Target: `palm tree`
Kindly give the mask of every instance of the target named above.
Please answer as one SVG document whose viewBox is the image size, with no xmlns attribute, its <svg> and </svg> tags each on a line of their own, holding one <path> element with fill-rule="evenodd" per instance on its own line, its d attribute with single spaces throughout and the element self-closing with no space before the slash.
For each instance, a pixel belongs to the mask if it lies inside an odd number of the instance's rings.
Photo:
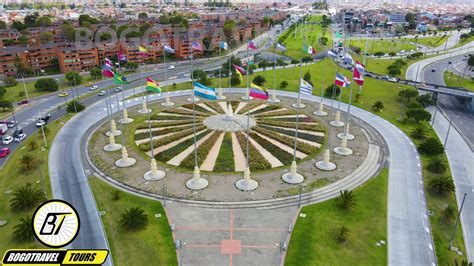
<svg viewBox="0 0 474 266">
<path fill-rule="evenodd" d="M 24 170 L 30 170 L 34 168 L 36 164 L 36 160 L 32 155 L 28 153 L 29 154 L 24 154 L 20 159 L 19 161 L 21 169 Z"/>
<path fill-rule="evenodd" d="M 441 157 L 437 156 L 433 158 L 432 158 L 427 166 L 427 169 L 432 172 L 440 174 L 445 172 L 447 167 L 446 163 L 444 161 Z"/>
<path fill-rule="evenodd" d="M 44 192 L 37 187 L 33 187 L 31 184 L 27 184 L 17 189 L 13 192 L 13 197 L 10 201 L 10 206 L 13 210 L 18 211 L 28 210 L 37 205 L 46 199 Z"/>
<path fill-rule="evenodd" d="M 139 207 L 131 207 L 123 212 L 119 221 L 119 226 L 123 229 L 127 231 L 132 231 L 139 230 L 143 228 L 147 225 L 148 220 L 148 216 L 147 215 L 143 209 Z"/>
<path fill-rule="evenodd" d="M 426 136 L 425 132 L 425 128 L 421 126 L 416 126 L 411 132 L 411 136 L 416 139 L 421 140 L 425 138 Z"/>
<path fill-rule="evenodd" d="M 28 149 L 31 151 L 36 150 L 38 147 L 38 143 L 34 140 L 30 141 L 27 145 L 28 145 Z"/>
<path fill-rule="evenodd" d="M 34 240 L 34 234 L 32 226 L 32 217 L 30 216 L 26 216 L 20 219 L 20 223 L 14 226 L 13 237 L 16 241 L 23 242 L 29 242 Z"/>
<path fill-rule="evenodd" d="M 349 231 L 347 227 L 343 226 L 340 229 L 339 235 L 337 236 L 337 240 L 341 243 L 343 243 L 347 241 L 347 239 Z"/>
<path fill-rule="evenodd" d="M 340 191 L 340 195 L 337 199 L 336 197 L 336 204 L 340 207 L 345 210 L 349 210 L 354 207 L 356 206 L 356 199 L 354 195 L 353 196 L 352 191 L 344 190 L 345 191 Z"/>
</svg>

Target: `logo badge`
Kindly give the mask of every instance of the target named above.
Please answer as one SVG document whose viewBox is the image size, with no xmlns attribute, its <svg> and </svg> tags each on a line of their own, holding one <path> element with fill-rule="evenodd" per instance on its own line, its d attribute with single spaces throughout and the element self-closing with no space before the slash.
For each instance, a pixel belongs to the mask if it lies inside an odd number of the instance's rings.
<svg viewBox="0 0 474 266">
<path fill-rule="evenodd" d="M 72 205 L 67 202 L 60 200 L 50 200 L 39 206 L 35 211 L 33 215 L 33 224 L 32 224 L 35 236 L 41 243 L 49 247 L 57 248 L 65 246 L 72 242 L 78 234 L 80 226 L 80 220 L 77 212 Z"/>
</svg>

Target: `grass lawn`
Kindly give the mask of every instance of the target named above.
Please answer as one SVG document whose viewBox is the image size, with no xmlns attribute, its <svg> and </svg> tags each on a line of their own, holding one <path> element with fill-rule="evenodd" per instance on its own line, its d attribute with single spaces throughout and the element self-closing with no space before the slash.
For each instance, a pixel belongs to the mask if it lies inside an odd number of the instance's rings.
<svg viewBox="0 0 474 266">
<path fill-rule="evenodd" d="M 282 43 L 286 46 L 287 50 L 284 55 L 300 60 L 302 56 L 307 54 L 303 54 L 303 41 L 306 37 L 306 44 L 314 47 L 318 52 L 324 49 L 322 45 L 318 44 L 319 38 L 324 37 L 328 38 L 326 46 L 331 46 L 332 42 L 332 36 L 330 32 L 330 28 L 324 28 L 319 24 L 308 24 L 314 22 L 320 22 L 323 17 L 319 15 L 315 15 L 310 18 L 309 23 L 303 26 L 298 25 L 296 35 L 294 30 L 290 32 L 290 29 L 281 35 L 284 36 L 286 32 L 289 32 L 288 36 Z M 303 34 L 300 34 L 302 30 Z M 276 51 L 278 53 L 282 52 Z"/>
<path fill-rule="evenodd" d="M 404 42 L 398 39 L 383 40 L 377 39 L 379 40 L 367 40 L 367 53 L 372 54 L 379 52 L 383 52 L 387 54 L 391 52 L 398 52 L 403 50 L 407 51 L 417 48 L 407 42 Z M 346 39 L 346 47 L 354 46 L 360 48 L 362 55 L 365 48 L 366 40 L 362 39 Z"/>
<path fill-rule="evenodd" d="M 474 79 L 468 78 L 463 78 L 451 72 L 444 72 L 444 80 L 447 86 L 462 87 L 470 91 L 474 91 Z"/>
<path fill-rule="evenodd" d="M 376 114 L 382 117 L 397 126 L 409 136 L 412 130 L 419 124 L 410 121 L 406 122 L 401 121 L 404 116 L 407 109 L 403 103 L 399 100 L 398 94 L 401 90 L 413 87 L 375 79 L 367 78 L 363 87 L 363 94 L 358 97 L 354 97 L 354 105 L 372 112 L 371 107 L 377 101 L 382 101 L 384 105 L 384 109 Z M 447 205 L 457 206 L 454 193 L 442 196 L 426 192 L 428 208 L 434 212 L 434 215 L 430 217 L 439 265 L 445 265 L 451 263 L 456 259 L 461 259 L 453 252 L 448 250 L 449 240 L 449 235 L 452 225 L 446 225 L 440 222 L 442 215 L 441 213 Z M 312 81 L 316 88 L 313 93 L 320 96 L 321 85 L 324 77 L 324 87 L 333 82 L 336 70 L 350 79 L 351 73 L 348 71 L 340 68 L 329 59 L 327 59 L 310 66 L 303 66 L 303 74 L 309 69 L 312 76 Z M 299 68 L 289 68 L 285 69 L 277 70 L 277 87 L 283 79 L 289 83 L 288 87 L 284 90 L 294 91 L 298 91 L 299 72 Z M 459 247 L 464 253 L 463 237 L 461 233 L 461 226 L 460 225 L 453 245 Z M 257 73 L 267 79 L 267 87 L 271 87 L 273 83 L 273 70 Z M 438 138 L 428 122 L 420 123 L 425 127 L 427 137 L 433 137 Z M 424 170 L 424 175 L 425 185 L 437 175 Z M 429 161 L 432 157 L 426 156 L 421 156 L 422 165 L 425 169 Z M 347 102 L 349 97 L 349 89 L 343 89 L 342 100 Z M 417 146 L 421 141 L 412 139 Z M 451 176 L 449 169 L 444 175 Z M 218 80 L 213 80 L 214 85 L 218 84 Z M 446 156 L 442 154 L 442 158 L 447 161 Z M 359 89 L 354 87 L 354 93 Z M 222 84 L 227 84 L 226 79 Z M 242 83 L 241 87 L 245 87 Z M 256 75 L 254 74 L 251 79 Z"/>
<path fill-rule="evenodd" d="M 114 188 L 99 179 L 93 177 L 89 179 L 99 210 L 107 212 L 101 217 L 106 231 L 115 265 L 177 265 L 177 258 L 169 225 L 165 212 L 160 202 L 132 195 Z M 140 206 L 146 213 L 148 217 L 148 224 L 145 229 L 135 232 L 122 232 L 117 224 L 120 219 L 120 214 L 127 208 Z M 116 192 L 119 196 L 119 200 L 112 200 Z M 161 218 L 154 218 L 157 213 L 161 214 Z"/>
<path fill-rule="evenodd" d="M 445 35 L 441 36 L 436 36 L 432 37 L 418 38 L 412 39 L 411 38 L 412 42 L 419 43 L 419 44 L 431 47 L 437 47 L 442 45 L 445 44 L 445 43 L 450 36 L 451 35 Z"/>
<path fill-rule="evenodd" d="M 376 247 L 376 243 L 381 240 L 387 241 L 387 194 L 388 170 L 384 169 L 379 175 L 354 191 L 356 206 L 353 210 L 347 211 L 340 209 L 336 204 L 334 199 L 321 203 L 303 207 L 300 213 L 306 213 L 306 218 L 299 217 L 292 234 L 286 259 L 284 265 L 387 265 L 387 246 Z M 348 240 L 344 243 L 339 243 L 337 239 L 341 225 L 349 229 Z"/>
<path fill-rule="evenodd" d="M 464 39 L 456 44 L 455 47 L 459 47 L 467 44 L 473 41 L 474 41 L 474 35 L 473 35 L 469 37 Z"/>
<path fill-rule="evenodd" d="M 48 165 L 47 161 L 50 145 L 56 134 L 62 126 L 72 115 L 69 114 L 60 120 L 57 120 L 47 125 L 49 132 L 47 135 L 48 149 L 42 150 L 38 148 L 36 151 L 31 151 L 26 147 L 29 142 L 36 141 L 39 146 L 44 145 L 41 133 L 38 131 L 25 140 L 22 144 L 11 156 L 9 160 L 0 171 L 0 219 L 8 221 L 7 225 L 0 227 L 0 254 L 4 254 L 7 249 L 14 248 L 45 248 L 37 242 L 18 243 L 12 237 L 13 227 L 19 222 L 20 218 L 28 215 L 32 215 L 34 208 L 30 210 L 20 212 L 12 211 L 9 202 L 12 196 L 11 193 L 5 195 L 5 191 L 12 190 L 29 183 L 45 190 L 48 199 L 51 198 L 51 190 L 48 169 Z M 31 154 L 34 158 L 38 158 L 36 167 L 29 171 L 22 171 L 19 167 L 19 161 L 24 154 Z"/>
</svg>

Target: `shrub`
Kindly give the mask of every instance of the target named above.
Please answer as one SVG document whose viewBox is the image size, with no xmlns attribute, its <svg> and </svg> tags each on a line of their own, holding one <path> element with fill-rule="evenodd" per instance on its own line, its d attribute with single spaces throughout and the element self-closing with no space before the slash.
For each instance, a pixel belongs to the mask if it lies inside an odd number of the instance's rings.
<svg viewBox="0 0 474 266">
<path fill-rule="evenodd" d="M 447 168 L 447 166 L 443 159 L 440 157 L 438 156 L 433 158 L 428 162 L 427 169 L 432 172 L 440 174 L 445 172 Z"/>
<path fill-rule="evenodd" d="M 420 140 L 424 139 L 426 137 L 425 128 L 423 126 L 419 125 L 412 130 L 410 134 L 413 138 Z"/>
<path fill-rule="evenodd" d="M 38 187 L 34 187 L 30 184 L 27 184 L 14 190 L 13 197 L 10 201 L 10 207 L 15 211 L 21 211 L 28 210 L 36 206 L 40 203 L 46 199 L 45 194 Z"/>
<path fill-rule="evenodd" d="M 341 208 L 345 210 L 349 210 L 355 207 L 356 205 L 356 199 L 354 195 L 353 196 L 352 191 L 344 190 L 345 191 L 340 191 L 340 196 L 336 198 L 336 204 Z"/>
<path fill-rule="evenodd" d="M 263 85 L 266 81 L 266 79 L 262 76 L 261 75 L 257 75 L 253 80 L 252 82 L 257 85 L 259 86 L 263 86 Z"/>
<path fill-rule="evenodd" d="M 34 140 L 33 140 L 29 142 L 28 143 L 27 145 L 29 150 L 32 151 L 36 150 L 38 147 L 38 143 Z"/>
<path fill-rule="evenodd" d="M 19 161 L 19 165 L 22 170 L 27 171 L 31 170 L 34 168 L 35 168 L 37 162 L 35 158 L 30 154 L 29 153 L 27 154 L 23 154 Z"/>
<path fill-rule="evenodd" d="M 333 84 L 331 84 L 325 89 L 324 96 L 330 98 L 339 96 L 341 89 L 337 86 Z"/>
<path fill-rule="evenodd" d="M 238 74 L 234 74 L 231 76 L 231 80 L 230 81 L 232 86 L 237 86 L 241 84 L 241 80 L 240 79 L 237 75 Z"/>
<path fill-rule="evenodd" d="M 76 100 L 71 100 L 73 101 L 69 101 L 67 105 L 67 112 L 70 113 L 75 113 L 83 111 L 85 108 L 85 106 L 83 104 Z"/>
<path fill-rule="evenodd" d="M 57 83 L 54 79 L 50 78 L 41 78 L 36 81 L 34 87 L 35 85 L 36 90 L 41 91 L 57 91 L 59 87 Z"/>
<path fill-rule="evenodd" d="M 345 226 L 341 226 L 340 231 L 339 229 L 339 233 L 337 237 L 337 241 L 340 243 L 345 243 L 347 240 L 349 231 Z"/>
<path fill-rule="evenodd" d="M 282 81 L 280 84 L 280 88 L 284 89 L 285 88 L 288 86 L 288 82 L 286 81 Z"/>
<path fill-rule="evenodd" d="M 111 200 L 114 201 L 118 201 L 120 198 L 120 194 L 118 190 L 114 190 L 111 194 Z"/>
<path fill-rule="evenodd" d="M 429 189 L 436 193 L 441 194 L 448 194 L 454 191 L 455 189 L 454 183 L 450 177 L 442 176 L 441 176 L 433 178 L 428 185 Z"/>
<path fill-rule="evenodd" d="M 456 215 L 456 210 L 453 206 L 449 205 L 441 212 L 441 216 L 440 218 L 441 222 L 445 223 L 446 225 L 450 225 L 454 219 Z"/>
<path fill-rule="evenodd" d="M 418 146 L 418 150 L 422 153 L 429 155 L 435 155 L 442 154 L 444 150 L 442 143 L 439 140 L 439 139 L 431 137 L 427 139 Z"/>
<path fill-rule="evenodd" d="M 14 226 L 13 237 L 13 239 L 17 241 L 18 242 L 31 242 L 35 240 L 33 228 L 31 225 L 33 224 L 32 217 L 30 216 L 25 216 L 20 219 L 20 223 Z"/>
<path fill-rule="evenodd" d="M 407 108 L 412 109 L 419 109 L 423 108 L 423 106 L 417 102 L 409 102 L 406 106 Z"/>
<path fill-rule="evenodd" d="M 300 63 L 300 61 L 296 59 L 292 59 L 291 62 L 291 64 L 296 64 Z"/>
<path fill-rule="evenodd" d="M 11 77 L 8 77 L 3 80 L 3 81 L 6 87 L 13 87 L 17 85 L 18 83 L 15 78 Z"/>
<path fill-rule="evenodd" d="M 82 77 L 79 73 L 72 71 L 71 71 L 67 73 L 66 72 L 65 77 L 68 81 L 69 85 L 78 85 L 82 83 Z"/>
<path fill-rule="evenodd" d="M 384 107 L 383 103 L 380 101 L 376 101 L 372 106 L 372 110 L 376 111 L 377 112 L 381 111 Z"/>
<path fill-rule="evenodd" d="M 426 94 L 418 96 L 415 99 L 417 103 L 418 103 L 423 107 L 425 108 L 434 104 L 436 102 L 432 99 L 432 95 L 430 94 Z"/>
<path fill-rule="evenodd" d="M 408 119 L 413 119 L 418 123 L 421 121 L 429 121 L 431 118 L 431 114 L 427 111 L 421 108 L 414 108 L 406 111 L 406 115 Z"/>
<path fill-rule="evenodd" d="M 406 89 L 399 92 L 398 95 L 402 100 L 405 98 L 409 101 L 413 98 L 418 96 L 419 94 L 417 90 L 411 89 Z"/>
<path fill-rule="evenodd" d="M 148 221 L 148 217 L 144 210 L 142 208 L 138 207 L 131 207 L 123 212 L 120 216 L 119 224 L 120 228 L 121 228 L 126 231 L 136 231 L 142 229 L 147 225 Z"/>
</svg>

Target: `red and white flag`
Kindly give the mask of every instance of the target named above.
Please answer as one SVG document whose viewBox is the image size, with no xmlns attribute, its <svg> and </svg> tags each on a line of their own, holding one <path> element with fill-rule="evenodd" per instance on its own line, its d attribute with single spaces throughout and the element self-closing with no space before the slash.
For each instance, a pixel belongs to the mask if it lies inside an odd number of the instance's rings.
<svg viewBox="0 0 474 266">
<path fill-rule="evenodd" d="M 356 61 L 355 66 L 355 67 L 359 72 L 360 73 L 363 75 L 365 72 L 365 65 L 360 62 L 361 61 Z"/>
<path fill-rule="evenodd" d="M 357 69 L 359 68 L 354 68 L 353 75 L 353 79 L 356 84 L 360 86 L 362 86 L 364 84 L 364 80 L 363 76 L 359 70 Z"/>
</svg>

